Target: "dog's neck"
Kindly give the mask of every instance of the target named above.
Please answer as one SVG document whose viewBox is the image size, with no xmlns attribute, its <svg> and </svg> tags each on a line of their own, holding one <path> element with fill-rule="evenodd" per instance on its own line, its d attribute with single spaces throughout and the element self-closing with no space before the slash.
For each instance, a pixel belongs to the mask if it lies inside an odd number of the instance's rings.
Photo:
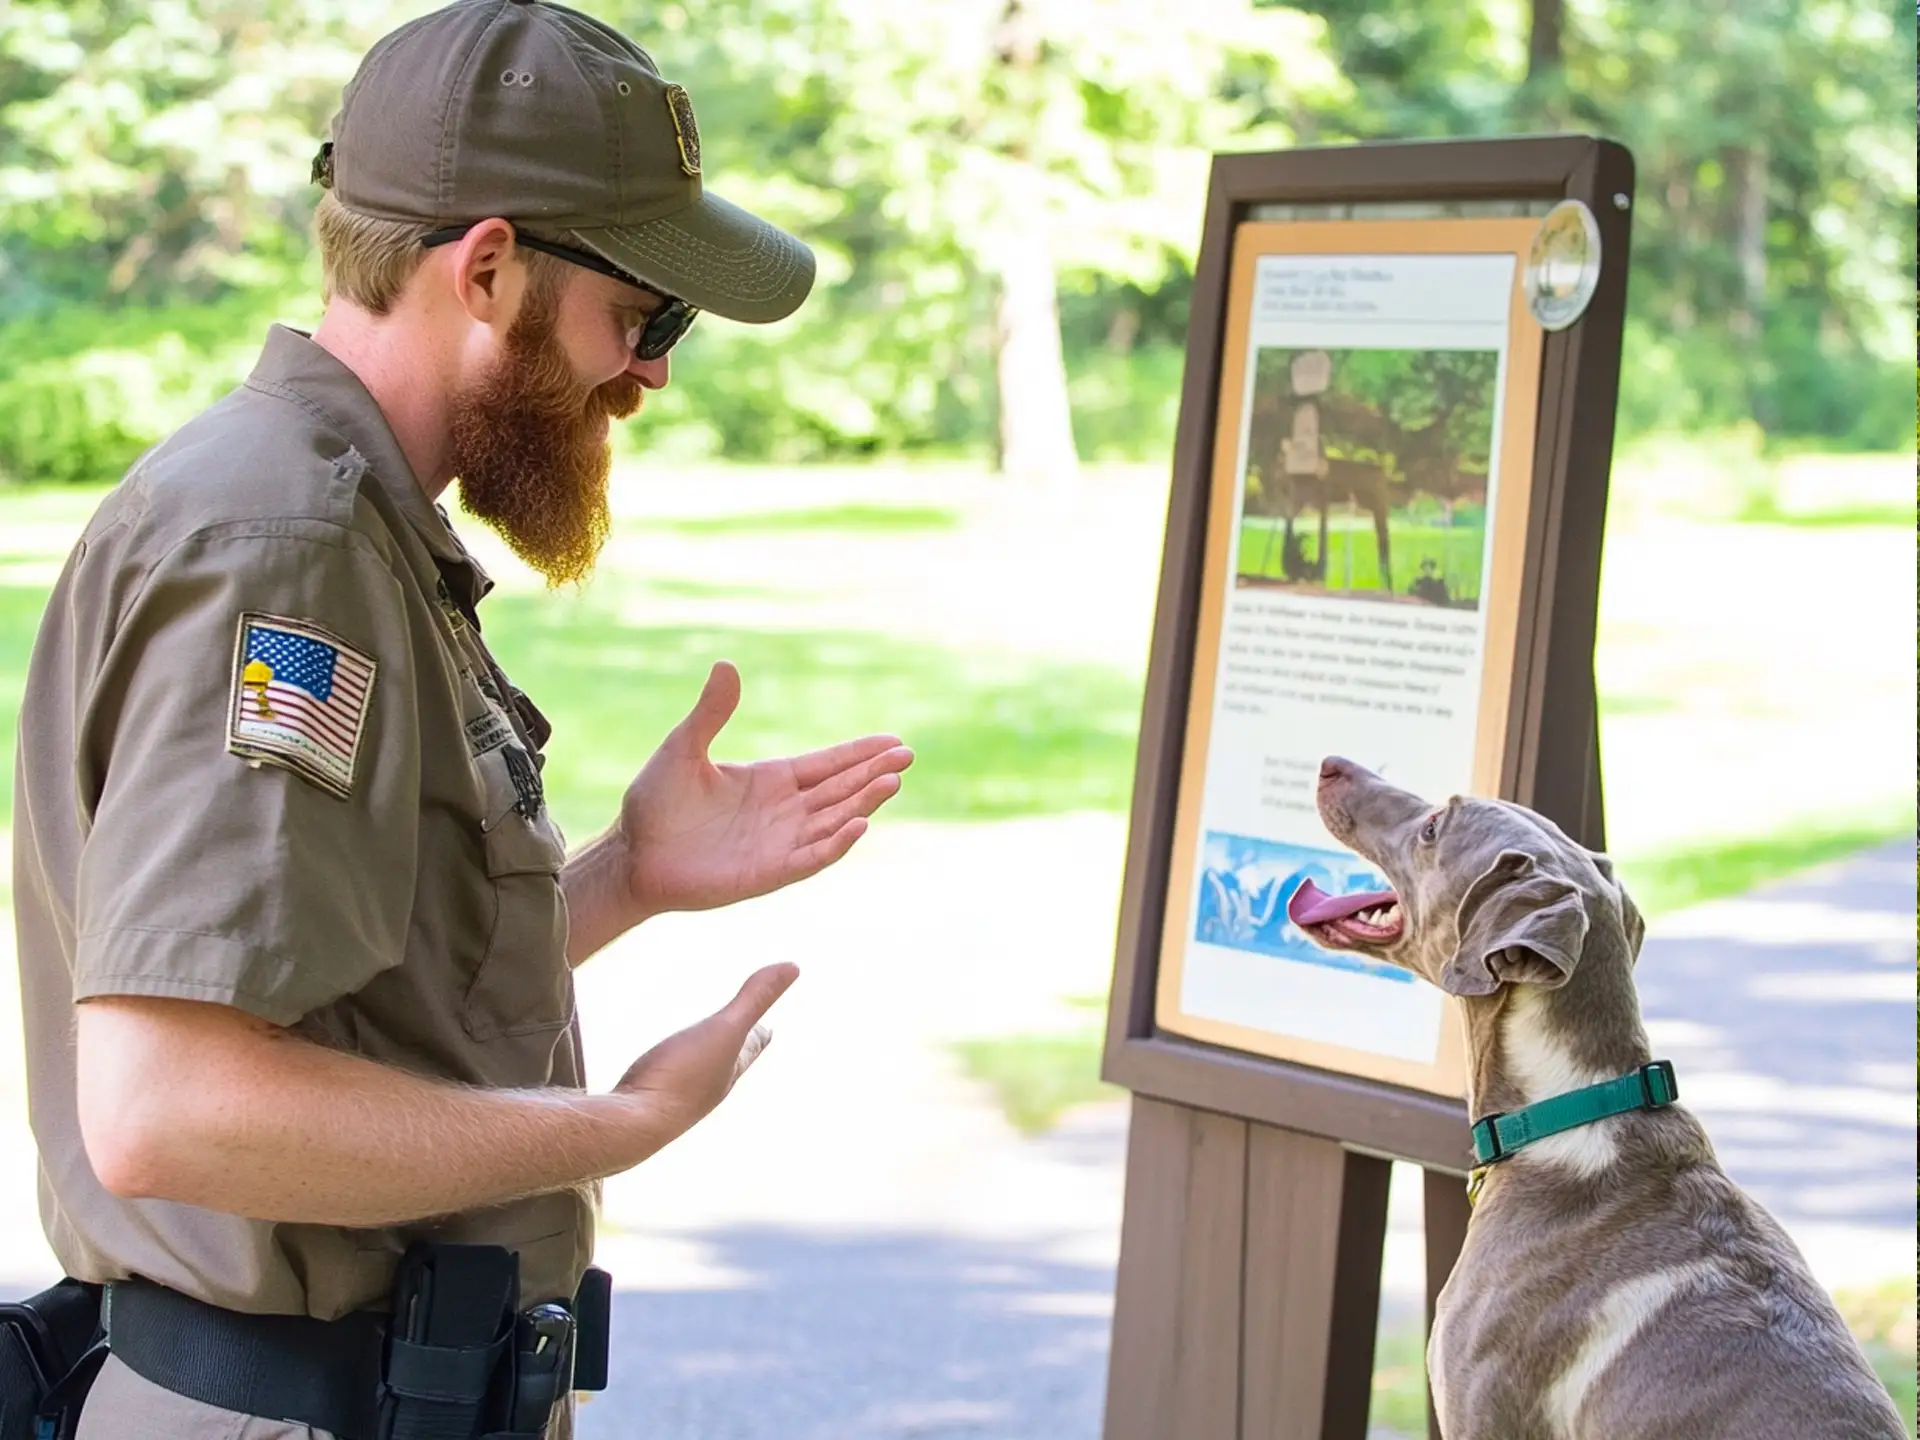
<svg viewBox="0 0 1920 1440">
<path fill-rule="evenodd" d="M 1624 1075 L 1652 1059 L 1626 956 L 1587 955 L 1564 986 L 1552 990 L 1529 984 L 1511 984 L 1487 999 L 1468 1002 L 1465 1008 L 1470 1118 L 1505 1113 Z M 1538 1141 L 1502 1164 L 1561 1164 L 1591 1175 L 1612 1161 L 1611 1123 L 1603 1121 Z"/>
</svg>

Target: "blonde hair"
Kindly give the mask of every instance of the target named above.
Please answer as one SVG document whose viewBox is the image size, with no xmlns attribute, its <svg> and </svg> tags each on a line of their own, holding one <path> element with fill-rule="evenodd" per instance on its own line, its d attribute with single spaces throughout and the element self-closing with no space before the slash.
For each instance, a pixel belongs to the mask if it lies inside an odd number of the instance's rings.
<svg viewBox="0 0 1920 1440">
<path fill-rule="evenodd" d="M 330 190 L 322 194 L 313 220 L 322 266 L 322 301 L 329 305 L 336 296 L 381 317 L 388 314 L 428 254 L 419 241 L 436 228 L 432 223 L 389 220 L 366 216 L 344 207 Z M 565 261 L 522 247 L 517 251 L 528 272 L 529 298 L 538 309 L 555 302 L 564 279 Z"/>
<path fill-rule="evenodd" d="M 322 299 L 329 305 L 337 296 L 382 317 L 388 313 L 427 254 L 418 241 L 435 227 L 429 224 L 373 218 L 346 209 L 329 190 L 321 195 L 313 222 L 322 265 Z"/>
</svg>

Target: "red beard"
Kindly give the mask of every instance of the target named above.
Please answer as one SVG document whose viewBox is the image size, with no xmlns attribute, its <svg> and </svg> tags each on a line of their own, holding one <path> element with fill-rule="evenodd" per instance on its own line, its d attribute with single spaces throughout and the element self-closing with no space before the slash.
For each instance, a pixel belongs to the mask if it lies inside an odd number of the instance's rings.
<svg viewBox="0 0 1920 1440">
<path fill-rule="evenodd" d="M 608 425 L 637 411 L 644 388 L 629 374 L 592 389 L 578 381 L 555 335 L 557 297 L 543 304 L 530 291 L 493 370 L 454 398 L 450 424 L 451 459 L 465 507 L 502 536 L 517 556 L 544 576 L 552 588 L 587 578 L 610 532 Z"/>
</svg>

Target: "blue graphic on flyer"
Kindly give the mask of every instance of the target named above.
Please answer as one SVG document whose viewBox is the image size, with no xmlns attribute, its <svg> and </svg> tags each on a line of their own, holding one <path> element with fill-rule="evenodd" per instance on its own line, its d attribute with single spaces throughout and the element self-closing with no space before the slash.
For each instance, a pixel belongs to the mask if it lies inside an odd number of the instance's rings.
<svg viewBox="0 0 1920 1440">
<path fill-rule="evenodd" d="M 1195 941 L 1410 984 L 1415 980 L 1408 971 L 1348 953 L 1323 950 L 1287 918 L 1287 903 L 1303 881 L 1311 879 L 1326 893 L 1335 896 L 1390 888 L 1387 881 L 1365 861 L 1349 852 L 1320 849 L 1210 831 L 1204 838 Z"/>
</svg>

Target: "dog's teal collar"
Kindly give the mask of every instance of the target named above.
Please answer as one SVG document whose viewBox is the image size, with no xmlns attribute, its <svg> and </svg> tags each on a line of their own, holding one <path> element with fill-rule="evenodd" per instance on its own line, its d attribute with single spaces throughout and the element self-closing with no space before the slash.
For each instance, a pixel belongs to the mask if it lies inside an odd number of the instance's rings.
<svg viewBox="0 0 1920 1440">
<path fill-rule="evenodd" d="M 1672 1104 L 1679 1096 L 1672 1062 L 1659 1059 L 1624 1076 L 1544 1100 L 1515 1111 L 1486 1116 L 1471 1126 L 1476 1165 L 1486 1167 L 1541 1139 L 1611 1116 L 1642 1109 L 1654 1110 Z"/>
</svg>

